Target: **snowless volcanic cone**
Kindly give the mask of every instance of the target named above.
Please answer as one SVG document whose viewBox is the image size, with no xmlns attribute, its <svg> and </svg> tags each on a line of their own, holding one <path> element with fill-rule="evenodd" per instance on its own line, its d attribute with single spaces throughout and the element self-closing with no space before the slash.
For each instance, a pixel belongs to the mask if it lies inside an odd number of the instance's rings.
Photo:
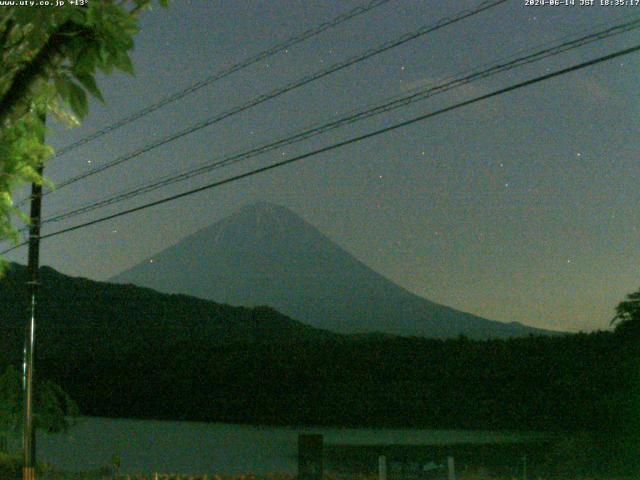
<svg viewBox="0 0 640 480">
<path fill-rule="evenodd" d="M 181 293 L 219 302 L 246 306 L 267 305 L 312 326 L 341 333 L 377 332 L 430 337 L 453 337 L 462 334 L 472 338 L 504 337 L 551 333 L 514 322 L 508 323 L 488 320 L 438 304 L 407 291 L 365 265 L 287 208 L 261 202 L 244 207 L 234 214 L 194 234 L 111 279 L 118 283 L 130 283 L 169 293 Z"/>
</svg>

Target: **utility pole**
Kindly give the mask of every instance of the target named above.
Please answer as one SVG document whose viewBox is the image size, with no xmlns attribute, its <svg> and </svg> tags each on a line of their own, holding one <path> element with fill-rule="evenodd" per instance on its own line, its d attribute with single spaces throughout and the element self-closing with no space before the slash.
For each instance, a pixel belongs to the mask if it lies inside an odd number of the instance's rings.
<svg viewBox="0 0 640 480">
<path fill-rule="evenodd" d="M 33 391 L 35 331 L 37 308 L 37 298 L 39 287 L 39 257 L 41 214 L 42 188 L 41 184 L 32 183 L 30 211 L 27 290 L 29 295 L 29 317 L 26 332 L 24 355 L 24 376 L 23 387 L 24 391 L 23 438 L 23 480 L 35 480 L 35 455 L 36 451 L 33 412 L 34 395 Z M 37 172 L 42 177 L 44 166 L 40 165 Z M 42 114 L 42 122 L 45 123 L 45 118 Z"/>
</svg>

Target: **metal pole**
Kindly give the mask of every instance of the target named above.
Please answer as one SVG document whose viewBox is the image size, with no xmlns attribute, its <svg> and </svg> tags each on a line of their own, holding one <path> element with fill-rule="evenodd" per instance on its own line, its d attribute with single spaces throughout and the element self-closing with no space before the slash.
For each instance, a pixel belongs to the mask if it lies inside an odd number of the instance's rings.
<svg viewBox="0 0 640 480">
<path fill-rule="evenodd" d="M 32 183 L 30 214 L 28 261 L 28 274 L 27 287 L 29 295 L 29 320 L 27 324 L 24 357 L 24 399 L 23 454 L 24 463 L 23 468 L 23 480 L 35 480 L 35 434 L 33 418 L 33 407 L 34 399 L 33 388 L 34 366 L 35 330 L 37 307 L 37 298 L 39 283 L 39 253 L 42 189 L 42 185 Z M 43 165 L 38 168 L 39 176 L 43 175 Z M 43 124 L 45 119 L 42 117 Z"/>
</svg>

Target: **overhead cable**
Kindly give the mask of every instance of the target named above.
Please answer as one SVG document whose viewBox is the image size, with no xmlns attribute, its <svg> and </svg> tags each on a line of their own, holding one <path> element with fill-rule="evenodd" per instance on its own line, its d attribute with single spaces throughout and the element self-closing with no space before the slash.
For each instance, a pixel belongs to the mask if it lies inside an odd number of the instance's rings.
<svg viewBox="0 0 640 480">
<path fill-rule="evenodd" d="M 640 44 L 632 47 L 625 49 L 540 76 L 495 91 L 431 112 L 361 135 L 284 160 L 196 188 L 142 205 L 49 233 L 41 236 L 41 239 L 46 239 L 97 224 L 173 201 L 256 175 L 296 162 L 372 138 L 458 109 L 467 106 L 535 84 L 636 52 L 640 50 Z M 0 252 L 1 256 L 28 243 L 27 241 Z"/>
</svg>

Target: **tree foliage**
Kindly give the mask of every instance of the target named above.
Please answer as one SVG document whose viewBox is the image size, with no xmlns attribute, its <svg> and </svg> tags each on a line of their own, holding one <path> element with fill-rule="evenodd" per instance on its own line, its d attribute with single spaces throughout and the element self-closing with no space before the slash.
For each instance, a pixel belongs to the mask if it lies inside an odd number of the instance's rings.
<svg viewBox="0 0 640 480">
<path fill-rule="evenodd" d="M 627 300 L 620 302 L 616 309 L 616 315 L 612 320 L 612 324 L 616 324 L 616 333 L 626 336 L 640 337 L 640 288 L 637 291 L 627 295 Z"/>
<path fill-rule="evenodd" d="M 17 237 L 12 222 L 16 215 L 25 217 L 13 204 L 12 193 L 20 184 L 43 181 L 37 169 L 53 152 L 52 148 L 44 144 L 44 115 L 49 114 L 68 124 L 77 124 L 88 112 L 88 95 L 103 99 L 96 81 L 96 73 L 111 74 L 115 68 L 131 74 L 133 70 L 129 54 L 134 45 L 133 38 L 138 30 L 138 13 L 150 6 L 151 0 L 103 0 L 86 2 L 83 6 L 66 5 L 61 7 L 26 6 L 0 7 L 0 239 Z M 157 0 L 165 7 L 168 0 Z"/>
<path fill-rule="evenodd" d="M 72 418 L 79 415 L 79 409 L 75 402 L 55 383 L 45 380 L 40 380 L 36 390 L 34 416 L 35 427 L 49 432 L 56 432 L 65 431 L 71 424 Z M 18 433 L 22 427 L 23 391 L 21 373 L 12 366 L 8 366 L 0 376 L 0 436 Z"/>
</svg>

